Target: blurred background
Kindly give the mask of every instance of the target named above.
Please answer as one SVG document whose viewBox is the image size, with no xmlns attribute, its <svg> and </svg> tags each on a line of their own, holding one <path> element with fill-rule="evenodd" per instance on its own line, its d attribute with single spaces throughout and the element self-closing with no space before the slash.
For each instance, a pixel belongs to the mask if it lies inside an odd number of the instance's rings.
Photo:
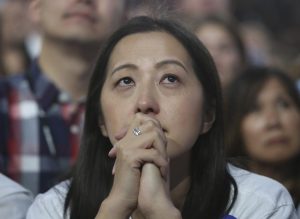
<svg viewBox="0 0 300 219">
<path fill-rule="evenodd" d="M 275 65 L 286 69 L 295 80 L 300 79 L 300 0 L 294 0 L 217 0 L 125 0 L 126 8 L 126 15 L 128 19 L 138 15 L 149 15 L 176 14 L 176 18 L 183 20 L 188 24 L 192 23 L 211 16 L 216 16 L 229 22 L 234 24 L 242 38 L 246 50 L 247 60 L 250 64 L 259 65 Z M 23 72 L 28 66 L 31 60 L 38 55 L 41 42 L 40 41 L 38 27 L 31 20 L 27 9 L 30 0 L 0 0 L 0 12 L 1 48 L 0 71 L 2 76 Z"/>
</svg>

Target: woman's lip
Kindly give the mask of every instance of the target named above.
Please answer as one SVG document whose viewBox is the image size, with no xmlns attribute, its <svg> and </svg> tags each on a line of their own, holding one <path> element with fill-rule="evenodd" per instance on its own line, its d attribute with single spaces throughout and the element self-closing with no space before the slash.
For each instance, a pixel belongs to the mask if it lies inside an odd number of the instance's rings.
<svg viewBox="0 0 300 219">
<path fill-rule="evenodd" d="M 288 138 L 284 137 L 275 137 L 273 138 L 272 138 L 266 141 L 267 145 L 269 146 L 276 145 L 280 145 L 287 144 L 289 142 Z"/>
<path fill-rule="evenodd" d="M 69 12 L 65 13 L 64 18 L 69 19 L 80 19 L 85 20 L 91 22 L 95 22 L 96 20 L 95 16 L 93 16 L 93 13 L 86 11 L 75 11 L 73 12 Z"/>
</svg>

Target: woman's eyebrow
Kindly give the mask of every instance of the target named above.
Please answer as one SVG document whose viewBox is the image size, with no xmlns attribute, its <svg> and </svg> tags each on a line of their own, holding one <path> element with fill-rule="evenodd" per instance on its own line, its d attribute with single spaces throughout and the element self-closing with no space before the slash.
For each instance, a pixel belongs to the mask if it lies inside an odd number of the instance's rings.
<svg viewBox="0 0 300 219">
<path fill-rule="evenodd" d="M 177 60 L 173 59 L 168 59 L 158 62 L 155 66 L 156 68 L 160 68 L 164 66 L 165 65 L 176 65 L 180 67 L 186 71 L 184 72 L 188 72 L 187 69 L 184 64 Z M 121 70 L 126 69 L 130 69 L 135 70 L 139 68 L 135 65 L 130 63 L 124 63 L 126 64 L 122 64 L 113 69 L 111 73 L 112 75 Z"/>
<path fill-rule="evenodd" d="M 111 74 L 113 75 L 115 73 L 123 69 L 131 69 L 136 70 L 137 68 L 137 66 L 133 64 L 128 63 L 124 63 L 126 64 L 123 64 L 119 66 L 118 66 L 112 70 Z"/>
<path fill-rule="evenodd" d="M 186 71 L 184 72 L 188 72 L 187 69 L 184 64 L 177 60 L 173 59 L 169 59 L 161 61 L 156 64 L 156 68 L 159 68 L 165 65 L 170 65 L 168 64 L 176 65 L 180 67 Z"/>
</svg>

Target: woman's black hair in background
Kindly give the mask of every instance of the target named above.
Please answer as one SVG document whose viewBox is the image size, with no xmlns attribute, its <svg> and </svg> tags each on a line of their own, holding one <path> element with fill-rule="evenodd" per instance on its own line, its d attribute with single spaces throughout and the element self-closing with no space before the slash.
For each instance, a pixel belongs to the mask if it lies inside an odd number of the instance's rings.
<svg viewBox="0 0 300 219">
<path fill-rule="evenodd" d="M 201 218 L 218 219 L 222 217 L 231 207 L 234 203 L 237 191 L 235 182 L 228 172 L 224 154 L 224 133 L 222 113 L 222 100 L 219 81 L 216 69 L 212 59 L 206 49 L 195 36 L 180 25 L 172 21 L 160 19 L 155 19 L 147 17 L 136 17 L 120 28 L 111 36 L 102 51 L 95 64 L 92 77 L 90 82 L 86 105 L 85 122 L 79 156 L 72 175 L 70 187 L 65 203 L 65 215 L 69 207 L 71 219 L 90 219 L 95 218 L 103 200 L 107 197 L 112 187 L 113 177 L 111 172 L 114 160 L 108 157 L 108 153 L 112 146 L 108 138 L 104 137 L 101 133 L 98 123 L 102 121 L 100 99 L 102 87 L 105 81 L 107 64 L 113 49 L 121 39 L 131 34 L 151 32 L 165 32 L 173 36 L 182 44 L 189 54 L 193 62 L 193 68 L 199 80 L 203 86 L 206 110 L 213 110 L 215 113 L 215 121 L 211 129 L 205 134 L 199 137 L 192 150 L 191 166 L 190 170 L 191 180 L 191 186 L 186 198 L 182 213 L 184 219 L 197 219 Z M 231 202 L 231 185 L 233 185 L 235 193 Z"/>
</svg>

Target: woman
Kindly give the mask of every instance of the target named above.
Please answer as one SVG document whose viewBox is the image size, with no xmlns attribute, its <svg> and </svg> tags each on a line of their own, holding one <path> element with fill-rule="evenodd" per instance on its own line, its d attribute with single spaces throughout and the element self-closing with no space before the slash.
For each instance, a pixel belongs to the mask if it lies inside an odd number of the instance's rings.
<svg viewBox="0 0 300 219">
<path fill-rule="evenodd" d="M 300 199 L 300 137 L 299 133 L 300 129 L 300 98 L 295 85 L 291 79 L 284 73 L 276 69 L 263 67 L 259 68 L 250 68 L 243 73 L 232 83 L 228 90 L 227 97 L 227 109 L 225 117 L 227 120 L 226 124 L 228 152 L 231 157 L 242 156 L 247 157 L 247 162 L 243 162 L 249 170 L 275 179 L 282 183 L 290 192 L 294 200 L 295 205 L 299 207 Z"/>
<path fill-rule="evenodd" d="M 249 218 L 250 214 L 245 208 L 248 202 L 259 203 L 246 196 L 244 185 L 240 186 L 238 195 L 235 181 L 250 179 L 257 181 L 259 177 L 230 166 L 230 174 L 224 159 L 221 96 L 216 70 L 212 60 L 207 51 L 195 36 L 176 23 L 144 17 L 137 17 L 116 31 L 110 38 L 96 62 L 88 94 L 83 139 L 80 154 L 71 180 L 62 183 L 45 194 L 37 197 L 26 218 L 61 218 L 65 217 L 70 218 L 133 218 L 146 218 L 150 219 L 159 218 L 242 218 Z M 259 200 L 266 202 L 266 208 L 257 211 L 257 215 L 251 214 L 252 218 L 256 218 L 263 213 L 272 213 L 280 218 L 287 216 L 291 217 L 294 213 L 292 202 L 287 192 L 279 185 L 272 181 L 261 179 L 268 185 L 272 185 L 272 191 L 282 195 L 279 201 L 271 204 L 264 198 Z M 259 195 L 262 191 L 258 190 L 254 193 Z M 284 202 L 286 207 L 279 207 Z"/>
<path fill-rule="evenodd" d="M 246 66 L 247 62 L 245 47 L 239 32 L 233 24 L 217 17 L 209 17 L 199 22 L 195 22 L 193 25 L 194 32 L 207 48 L 213 57 L 216 64 L 217 68 L 221 81 L 222 87 L 226 88 L 230 81 L 237 76 L 242 69 Z"/>
</svg>

